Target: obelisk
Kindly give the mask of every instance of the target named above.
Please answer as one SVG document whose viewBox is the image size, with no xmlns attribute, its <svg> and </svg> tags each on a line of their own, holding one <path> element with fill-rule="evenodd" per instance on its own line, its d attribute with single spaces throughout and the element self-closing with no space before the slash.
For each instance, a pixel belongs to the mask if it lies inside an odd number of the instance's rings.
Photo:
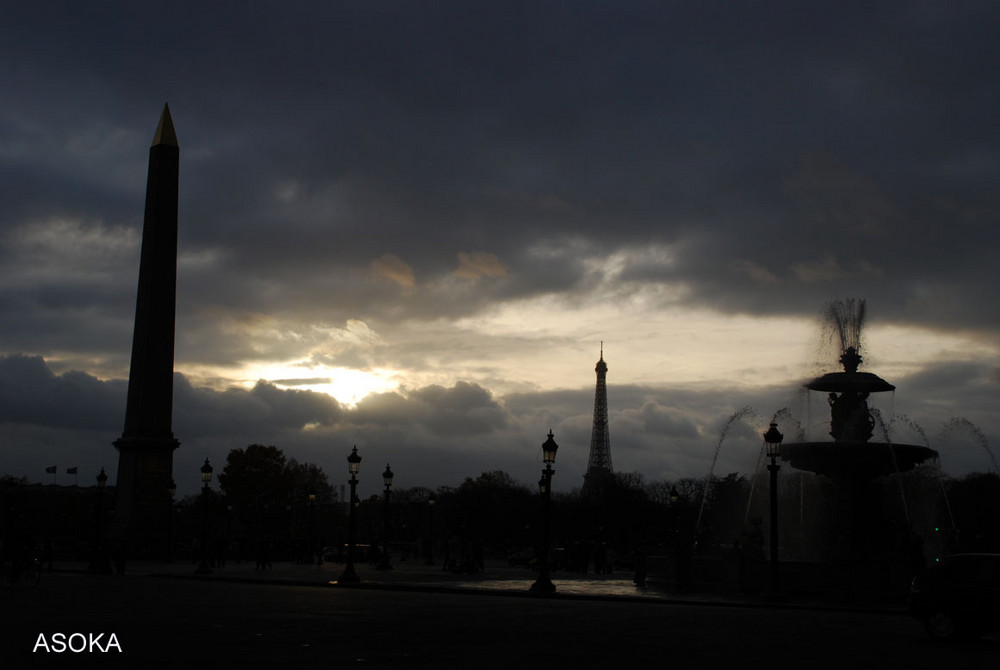
<svg viewBox="0 0 1000 670">
<path fill-rule="evenodd" d="M 120 454 L 116 489 L 114 534 L 117 538 L 147 545 L 165 537 L 172 472 L 172 454 L 179 445 L 172 432 L 173 363 L 175 324 L 179 162 L 179 148 L 168 106 L 165 105 L 150 148 L 138 284 L 124 431 L 114 443 Z"/>
</svg>

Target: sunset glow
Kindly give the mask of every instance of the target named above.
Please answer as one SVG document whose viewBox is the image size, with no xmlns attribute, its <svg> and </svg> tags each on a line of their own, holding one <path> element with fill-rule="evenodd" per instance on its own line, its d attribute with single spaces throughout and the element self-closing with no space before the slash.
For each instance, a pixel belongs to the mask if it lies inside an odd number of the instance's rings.
<svg viewBox="0 0 1000 670">
<path fill-rule="evenodd" d="M 398 388 L 398 373 L 379 369 L 366 371 L 344 368 L 327 367 L 322 365 L 307 367 L 305 363 L 300 361 L 287 364 L 270 364 L 258 366 L 249 366 L 244 370 L 239 384 L 245 388 L 250 388 L 259 381 L 269 382 L 279 388 L 303 391 L 311 391 L 329 395 L 345 406 L 353 406 L 371 393 L 384 393 Z"/>
</svg>

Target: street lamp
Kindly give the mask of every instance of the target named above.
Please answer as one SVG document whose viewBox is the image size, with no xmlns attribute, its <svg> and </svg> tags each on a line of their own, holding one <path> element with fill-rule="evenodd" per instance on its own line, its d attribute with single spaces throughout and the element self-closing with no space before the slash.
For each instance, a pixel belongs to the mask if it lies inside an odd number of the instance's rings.
<svg viewBox="0 0 1000 670">
<path fill-rule="evenodd" d="M 547 437 L 548 439 L 542 444 L 543 456 L 543 461 L 547 467 L 554 463 L 559 446 L 555 442 L 553 438 L 554 437 L 552 431 L 550 430 Z M 555 471 L 550 471 L 549 476 L 550 474 Z"/>
<path fill-rule="evenodd" d="M 433 527 L 433 513 L 436 502 L 436 497 L 432 491 L 427 501 L 428 507 L 428 534 L 427 557 L 425 561 L 425 565 L 431 566 L 435 565 L 433 558 L 433 540 L 434 536 Z"/>
<path fill-rule="evenodd" d="M 770 474 L 770 554 L 771 592 L 777 592 L 779 583 L 778 578 L 778 511 L 777 478 L 780 467 L 777 463 L 780 452 L 783 435 L 778 431 L 776 422 L 771 422 L 768 431 L 763 436 L 765 447 L 765 452 L 770 461 L 767 467 Z"/>
<path fill-rule="evenodd" d="M 208 559 L 208 494 L 213 472 L 213 468 L 210 463 L 207 457 L 201 469 L 201 478 L 203 486 L 202 491 L 202 506 L 203 510 L 201 546 L 201 561 L 194 574 L 211 574 L 212 570 L 209 566 Z"/>
<path fill-rule="evenodd" d="M 357 477 L 362 459 L 358 454 L 356 444 L 347 459 L 349 468 L 350 480 L 350 496 L 351 504 L 349 510 L 349 542 L 345 568 L 336 583 L 357 583 L 361 581 L 354 568 L 354 553 L 357 530 L 357 499 L 356 495 Z"/>
<path fill-rule="evenodd" d="M 543 594 L 553 593 L 556 589 L 550 578 L 549 552 L 550 534 L 550 518 L 551 482 L 554 471 L 551 467 L 555 460 L 558 448 L 551 430 L 542 446 L 544 467 L 539 483 L 539 487 L 542 503 L 542 517 L 543 529 L 540 556 L 540 572 L 539 576 L 530 588 L 531 592 Z"/>
<path fill-rule="evenodd" d="M 392 570 L 393 568 L 390 562 L 389 555 L 390 502 L 390 491 L 394 474 L 387 462 L 386 470 L 382 473 L 385 488 L 384 491 L 384 519 L 383 550 L 381 553 L 379 562 L 376 568 L 379 570 Z"/>
</svg>

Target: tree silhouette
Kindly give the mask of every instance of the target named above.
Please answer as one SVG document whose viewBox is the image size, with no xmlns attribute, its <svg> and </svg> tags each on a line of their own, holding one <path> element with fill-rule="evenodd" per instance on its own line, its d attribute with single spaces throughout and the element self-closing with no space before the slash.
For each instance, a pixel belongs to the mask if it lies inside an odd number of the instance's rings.
<svg viewBox="0 0 1000 670">
<path fill-rule="evenodd" d="M 322 505 L 334 501 L 334 491 L 322 469 L 315 465 L 286 458 L 282 450 L 274 446 L 252 444 L 245 448 L 230 450 L 225 466 L 219 477 L 220 488 L 240 525 L 256 538 L 282 538 L 288 534 L 294 518 L 299 519 L 299 525 L 308 524 L 309 520 L 301 519 L 301 511 L 309 503 L 309 494 L 317 496 L 311 504 Z M 312 519 L 314 525 L 318 519 Z"/>
<path fill-rule="evenodd" d="M 534 496 L 529 488 L 513 479 L 509 474 L 501 470 L 482 472 L 477 478 L 468 478 L 453 492 L 445 496 L 443 501 L 449 512 L 451 531 L 487 547 L 506 548 L 518 542 L 523 537 L 523 527 L 526 519 L 532 519 Z"/>
</svg>

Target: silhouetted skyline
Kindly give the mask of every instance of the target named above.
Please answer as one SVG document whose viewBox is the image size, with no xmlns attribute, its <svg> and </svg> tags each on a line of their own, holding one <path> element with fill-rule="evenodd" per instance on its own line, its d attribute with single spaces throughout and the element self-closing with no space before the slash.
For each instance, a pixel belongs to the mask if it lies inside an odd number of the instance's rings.
<svg viewBox="0 0 1000 670">
<path fill-rule="evenodd" d="M 80 467 L 81 482 L 114 464 L 127 383 L 149 131 L 166 100 L 185 142 L 180 192 L 174 431 L 184 444 L 174 455 L 178 491 L 197 490 L 199 464 L 251 443 L 273 444 L 342 481 L 352 444 L 374 462 L 392 461 L 399 486 L 441 485 L 497 467 L 526 482 L 538 476 L 539 445 L 550 428 L 560 443 L 556 490 L 581 484 L 592 426 L 594 355 L 602 339 L 614 375 L 609 389 L 616 472 L 642 472 L 648 479 L 704 476 L 726 419 L 749 404 L 760 417 L 730 430 L 716 473 L 752 470 L 768 418 L 784 406 L 806 421 L 801 382 L 839 365 L 819 334 L 819 313 L 832 298 L 864 297 L 869 305 L 863 365 L 898 386 L 879 410 L 919 423 L 952 474 L 991 468 L 973 427 L 1000 449 L 1000 307 L 992 294 L 1000 279 L 992 232 L 996 226 L 996 8 L 990 5 L 724 3 L 713 5 L 616 3 L 403 6 L 361 2 L 318 7 L 245 5 L 239 15 L 154 3 L 135 8 L 25 6 L 0 26 L 4 59 L 0 108 L 0 426 L 5 472 L 45 482 L 45 466 Z M 360 475 L 362 494 L 379 490 L 375 470 Z M 901 421 L 901 442 L 922 443 Z"/>
</svg>

